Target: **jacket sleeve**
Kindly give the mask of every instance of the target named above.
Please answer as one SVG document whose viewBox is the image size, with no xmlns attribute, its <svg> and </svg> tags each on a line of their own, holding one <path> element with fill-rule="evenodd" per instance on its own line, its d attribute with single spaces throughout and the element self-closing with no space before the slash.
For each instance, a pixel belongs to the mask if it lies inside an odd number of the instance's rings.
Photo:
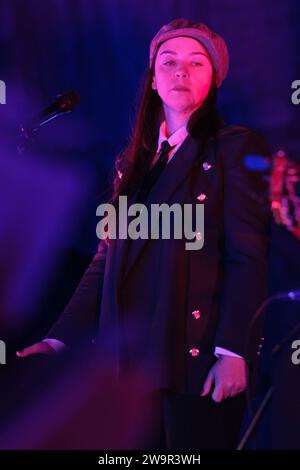
<svg viewBox="0 0 300 470">
<path fill-rule="evenodd" d="M 98 250 L 84 274 L 78 286 L 69 302 L 58 320 L 47 334 L 47 338 L 53 338 L 61 341 L 68 346 L 72 346 L 78 342 L 83 342 L 92 339 L 95 335 L 97 329 L 104 275 L 107 246 L 103 240 L 99 243 Z"/>
<path fill-rule="evenodd" d="M 270 213 L 268 198 L 268 185 L 265 174 L 259 171 L 249 169 L 249 158 L 270 155 L 268 147 L 263 138 L 252 131 L 247 130 L 237 135 L 227 137 L 221 149 L 224 175 L 224 275 L 221 296 L 219 319 L 215 340 L 215 346 L 227 349 L 251 360 L 257 345 L 256 340 L 250 344 L 251 323 L 256 311 L 267 296 L 267 272 L 268 256 Z"/>
</svg>

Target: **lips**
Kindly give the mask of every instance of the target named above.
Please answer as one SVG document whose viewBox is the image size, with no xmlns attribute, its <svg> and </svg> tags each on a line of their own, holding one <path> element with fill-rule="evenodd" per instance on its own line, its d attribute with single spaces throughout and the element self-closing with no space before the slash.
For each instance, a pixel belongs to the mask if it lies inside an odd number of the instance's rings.
<svg viewBox="0 0 300 470">
<path fill-rule="evenodd" d="M 190 90 L 186 87 L 182 86 L 177 86 L 175 87 L 171 90 L 178 91 L 188 91 Z"/>
</svg>

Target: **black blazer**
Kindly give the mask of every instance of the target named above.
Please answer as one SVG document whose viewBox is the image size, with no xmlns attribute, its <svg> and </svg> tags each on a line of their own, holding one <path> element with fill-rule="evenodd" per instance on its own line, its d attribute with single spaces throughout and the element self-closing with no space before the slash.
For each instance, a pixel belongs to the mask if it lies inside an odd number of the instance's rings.
<svg viewBox="0 0 300 470">
<path fill-rule="evenodd" d="M 255 312 L 266 296 L 266 281 L 269 223 L 270 217 L 267 198 L 267 184 L 261 173 L 247 169 L 245 157 L 249 155 L 268 155 L 269 151 L 262 137 L 249 129 L 227 125 L 218 133 L 217 138 L 211 138 L 203 150 L 200 142 L 188 136 L 166 167 L 145 202 L 149 209 L 151 203 L 182 203 L 199 204 L 198 195 L 204 193 L 204 247 L 197 251 L 185 250 L 185 240 L 111 240 L 108 248 L 102 240 L 98 250 L 67 307 L 48 336 L 59 339 L 70 345 L 75 343 L 82 337 L 94 337 L 117 376 L 127 367 L 145 371 L 154 388 L 167 388 L 187 393 L 198 393 L 209 369 L 215 360 L 214 347 L 219 346 L 249 358 L 246 341 L 251 320 Z M 135 202 L 138 190 L 129 199 L 128 204 Z"/>
</svg>

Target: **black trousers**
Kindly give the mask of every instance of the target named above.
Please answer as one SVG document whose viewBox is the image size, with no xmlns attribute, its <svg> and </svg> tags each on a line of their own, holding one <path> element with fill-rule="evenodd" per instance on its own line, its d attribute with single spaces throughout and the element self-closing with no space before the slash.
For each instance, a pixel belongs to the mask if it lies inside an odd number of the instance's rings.
<svg viewBox="0 0 300 470">
<path fill-rule="evenodd" d="M 165 390 L 154 393 L 151 398 L 153 401 L 153 419 L 152 426 L 149 433 L 145 438 L 144 449 L 171 450 L 215 450 L 236 449 L 238 442 L 241 424 L 246 402 L 244 393 L 233 398 L 229 398 L 219 403 L 214 402 L 210 396 L 206 397 L 202 397 L 195 395 L 188 395 Z"/>
</svg>

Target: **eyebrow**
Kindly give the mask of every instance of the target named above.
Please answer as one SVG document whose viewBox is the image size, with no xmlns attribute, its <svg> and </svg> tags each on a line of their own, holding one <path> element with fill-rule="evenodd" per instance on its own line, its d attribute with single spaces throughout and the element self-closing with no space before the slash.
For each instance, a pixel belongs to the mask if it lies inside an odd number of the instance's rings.
<svg viewBox="0 0 300 470">
<path fill-rule="evenodd" d="M 174 51 L 170 50 L 167 50 L 163 51 L 159 54 L 160 56 L 164 54 L 171 54 L 176 55 L 178 54 Z M 201 52 L 191 52 L 190 55 L 202 55 L 206 57 L 208 57 L 207 55 Z"/>
</svg>

